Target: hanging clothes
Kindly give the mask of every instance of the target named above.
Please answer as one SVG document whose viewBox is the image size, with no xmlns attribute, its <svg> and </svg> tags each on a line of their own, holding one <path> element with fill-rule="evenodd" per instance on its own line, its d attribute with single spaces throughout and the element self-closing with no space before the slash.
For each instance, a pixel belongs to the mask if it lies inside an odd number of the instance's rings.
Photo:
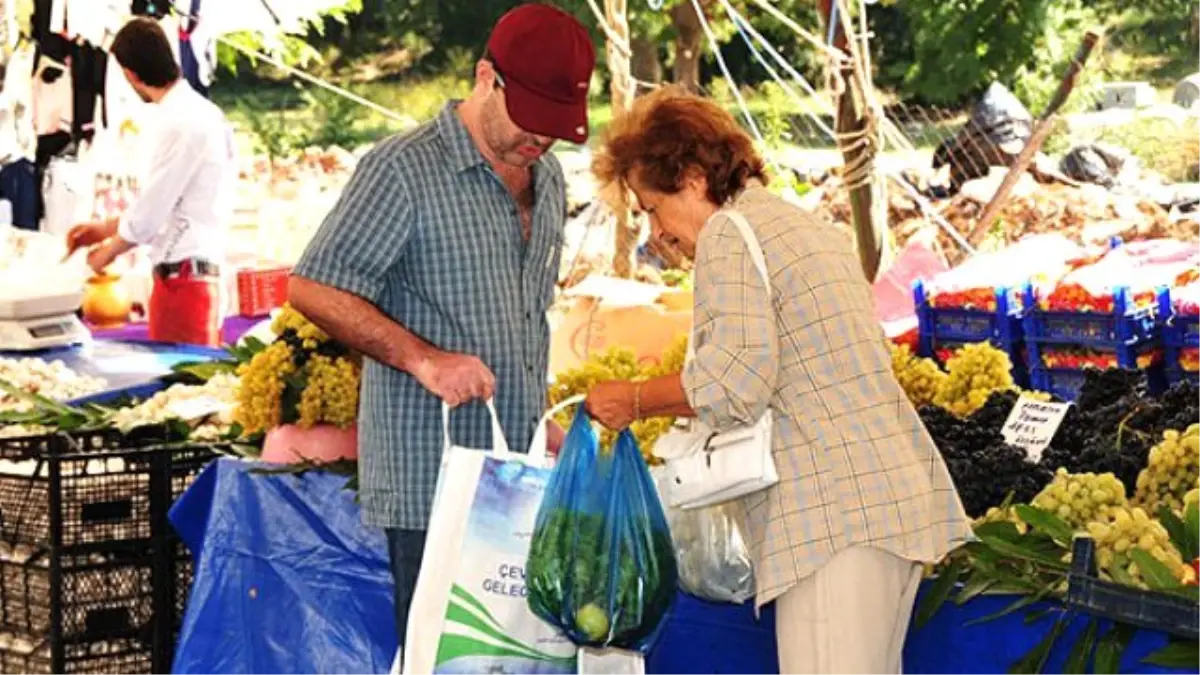
<svg viewBox="0 0 1200 675">
<path fill-rule="evenodd" d="M 101 100 L 107 101 L 105 95 L 108 55 L 99 49 L 81 40 L 77 40 L 72 45 L 72 51 L 70 60 L 73 102 L 72 134 L 75 140 L 91 140 L 95 133 L 95 120 L 98 110 L 103 122 L 105 111 Z"/>
<path fill-rule="evenodd" d="M 12 206 L 12 224 L 19 228 L 37 231 L 41 213 L 41 199 L 39 175 L 35 164 L 26 158 L 9 163 L 0 170 L 0 197 L 10 202 Z"/>
<path fill-rule="evenodd" d="M 183 0 L 175 6 L 183 15 L 180 20 L 179 41 L 179 56 L 182 74 L 195 90 L 207 99 L 212 78 L 213 66 L 215 62 L 215 41 L 210 31 L 206 30 L 207 22 L 202 19 L 202 0 Z"/>
<path fill-rule="evenodd" d="M 161 18 L 169 13 L 170 9 L 170 0 L 132 0 L 130 12 L 136 16 L 148 16 L 157 19 Z"/>
<path fill-rule="evenodd" d="M 71 74 L 65 63 L 66 55 L 55 58 L 43 52 L 38 58 L 33 83 L 33 108 L 34 128 L 39 137 L 70 130 L 72 125 L 74 105 Z"/>
</svg>

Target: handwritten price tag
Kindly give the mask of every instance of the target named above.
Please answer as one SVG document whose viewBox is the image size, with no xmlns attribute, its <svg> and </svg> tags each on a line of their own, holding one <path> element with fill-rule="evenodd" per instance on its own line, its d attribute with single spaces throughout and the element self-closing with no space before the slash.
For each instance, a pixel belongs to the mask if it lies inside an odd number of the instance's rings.
<svg viewBox="0 0 1200 675">
<path fill-rule="evenodd" d="M 1006 442 L 1026 450 L 1031 461 L 1039 461 L 1043 451 L 1049 445 L 1062 422 L 1071 403 L 1041 402 L 1022 396 L 1014 406 L 1002 429 L 1002 433 Z"/>
</svg>

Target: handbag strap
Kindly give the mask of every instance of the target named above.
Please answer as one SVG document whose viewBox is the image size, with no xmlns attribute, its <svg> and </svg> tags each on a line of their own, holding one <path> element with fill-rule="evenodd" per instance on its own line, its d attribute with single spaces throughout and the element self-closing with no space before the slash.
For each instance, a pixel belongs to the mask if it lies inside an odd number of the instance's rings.
<svg viewBox="0 0 1200 675">
<path fill-rule="evenodd" d="M 761 276 L 769 298 L 772 291 L 769 273 L 765 259 L 765 255 L 757 238 L 748 222 L 740 212 L 732 209 L 723 209 L 712 215 L 708 222 L 721 215 L 728 217 L 737 228 L 747 246 L 748 251 L 754 264 Z M 689 332 L 689 339 L 685 357 L 686 361 L 691 361 L 694 355 L 694 318 L 693 325 Z"/>
<path fill-rule="evenodd" d="M 746 244 L 750 255 L 764 282 L 767 292 L 771 294 L 771 285 L 769 273 L 765 259 L 765 255 L 756 236 L 748 222 L 740 212 L 730 209 L 717 211 L 713 218 L 723 214 L 731 220 L 737 228 Z"/>
</svg>

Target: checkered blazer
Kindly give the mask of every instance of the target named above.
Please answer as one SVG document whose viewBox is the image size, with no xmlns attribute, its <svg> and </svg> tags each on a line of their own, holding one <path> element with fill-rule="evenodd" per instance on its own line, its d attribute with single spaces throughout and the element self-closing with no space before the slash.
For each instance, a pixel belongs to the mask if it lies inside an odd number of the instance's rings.
<svg viewBox="0 0 1200 675">
<path fill-rule="evenodd" d="M 757 186 L 748 189 L 731 205 L 749 221 L 764 252 L 772 286 L 770 296 L 735 224 L 719 213 L 702 229 L 697 246 L 695 276 L 695 354 L 683 372 L 684 389 L 700 419 L 719 431 L 756 420 L 769 407 L 774 411 L 773 452 L 780 476 L 777 486 L 745 498 L 749 539 L 756 572 L 758 606 L 765 605 L 814 572 L 839 551 L 856 546 L 874 547 L 914 561 L 935 562 L 971 535 L 970 524 L 937 449 L 892 372 L 888 348 L 874 312 L 871 286 L 865 279 L 850 236 Z"/>
</svg>

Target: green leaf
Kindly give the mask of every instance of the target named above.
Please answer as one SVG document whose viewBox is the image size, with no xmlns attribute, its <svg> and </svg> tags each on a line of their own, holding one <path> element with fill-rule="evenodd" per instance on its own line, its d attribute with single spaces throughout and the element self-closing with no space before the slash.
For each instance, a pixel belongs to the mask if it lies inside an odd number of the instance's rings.
<svg viewBox="0 0 1200 675">
<path fill-rule="evenodd" d="M 1185 559 L 1190 562 L 1200 556 L 1200 502 L 1194 502 L 1185 507 L 1184 520 L 1186 526 L 1187 546 L 1187 550 L 1191 552 L 1191 556 Z"/>
<path fill-rule="evenodd" d="M 1069 674 L 1079 674 L 1086 673 L 1088 663 L 1096 646 L 1096 636 L 1098 629 L 1098 622 L 1096 618 L 1091 618 L 1088 623 L 1083 635 L 1078 638 L 1067 658 L 1063 672 Z"/>
<path fill-rule="evenodd" d="M 949 597 L 959 578 L 962 568 L 962 560 L 956 557 L 944 568 L 940 572 L 937 578 L 927 593 L 922 599 L 918 607 L 914 618 L 915 626 L 920 629 L 937 613 Z"/>
<path fill-rule="evenodd" d="M 1022 536 L 1018 530 L 1016 524 L 1005 521 L 1003 522 L 990 522 L 984 523 L 974 528 L 976 535 L 981 537 L 988 536 L 997 538 L 1014 543 L 1020 540 Z"/>
<path fill-rule="evenodd" d="M 1161 506 L 1158 512 L 1158 519 L 1168 532 L 1172 543 L 1185 560 L 1193 560 L 1197 555 L 1188 551 L 1188 545 L 1187 528 L 1183 521 L 1167 506 Z"/>
<path fill-rule="evenodd" d="M 1023 595 L 1002 609 L 991 614 L 968 621 L 963 625 L 970 626 L 985 623 L 1006 616 L 1024 608 L 1034 604 L 1043 599 L 1044 596 L 1040 594 Z"/>
<path fill-rule="evenodd" d="M 1168 668 L 1196 670 L 1199 662 L 1200 645 L 1195 641 L 1175 641 L 1143 658 L 1142 663 Z"/>
<path fill-rule="evenodd" d="M 1004 555 L 1037 563 L 1053 569 L 1065 571 L 1069 569 L 1069 565 L 1061 559 L 1029 548 L 1018 543 L 1012 543 L 996 537 L 986 535 L 978 537 L 987 545 Z"/>
<path fill-rule="evenodd" d="M 1059 618 L 1051 629 L 1039 643 L 1009 669 L 1008 673 L 1041 673 L 1043 669 L 1055 643 L 1069 622 L 1069 615 Z"/>
<path fill-rule="evenodd" d="M 1181 582 L 1174 576 L 1166 566 L 1155 558 L 1148 552 L 1138 546 L 1131 550 L 1131 557 L 1137 565 L 1141 575 L 1151 589 L 1158 590 L 1176 589 L 1182 586 Z"/>
<path fill-rule="evenodd" d="M 1024 620 L 1024 625 L 1031 625 L 1056 612 L 1061 611 L 1061 607 L 1051 607 L 1026 613 Z"/>
<path fill-rule="evenodd" d="M 960 606 L 982 594 L 997 583 L 995 579 L 979 574 L 975 574 L 967 581 L 959 592 L 955 597 L 955 603 Z"/>
<path fill-rule="evenodd" d="M 1127 555 L 1120 553 L 1115 553 L 1111 569 L 1107 570 L 1115 582 L 1128 586 L 1137 586 L 1137 582 L 1128 572 L 1129 559 Z"/>
<path fill-rule="evenodd" d="M 1115 674 L 1119 672 L 1120 664 L 1123 655 L 1136 632 L 1136 628 L 1127 624 L 1117 623 L 1106 633 L 1097 646 L 1092 671 L 1098 675 L 1105 674 Z"/>
<path fill-rule="evenodd" d="M 1060 518 L 1049 512 L 1039 508 L 1019 503 L 1015 508 L 1017 515 L 1034 529 L 1047 535 L 1063 546 L 1070 546 L 1074 537 L 1074 529 Z"/>
</svg>

